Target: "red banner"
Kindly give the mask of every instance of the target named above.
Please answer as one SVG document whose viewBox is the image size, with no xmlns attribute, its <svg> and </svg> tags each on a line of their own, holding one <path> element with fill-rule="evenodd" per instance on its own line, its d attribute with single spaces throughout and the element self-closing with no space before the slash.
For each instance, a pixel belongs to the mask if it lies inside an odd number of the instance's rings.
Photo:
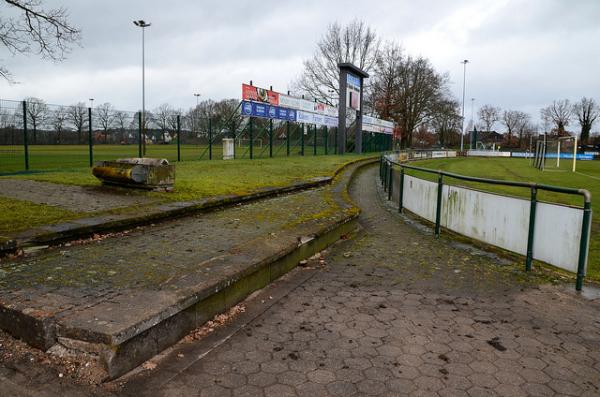
<svg viewBox="0 0 600 397">
<path fill-rule="evenodd" d="M 242 84 L 242 99 L 251 101 L 267 103 L 272 105 L 279 106 L 279 93 L 272 91 L 245 84 Z"/>
</svg>

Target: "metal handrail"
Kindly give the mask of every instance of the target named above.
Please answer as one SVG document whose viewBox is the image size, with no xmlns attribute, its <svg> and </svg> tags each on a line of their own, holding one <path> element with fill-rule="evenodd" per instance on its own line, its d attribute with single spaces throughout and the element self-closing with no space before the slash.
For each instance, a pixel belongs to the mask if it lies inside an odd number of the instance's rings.
<svg viewBox="0 0 600 397">
<path fill-rule="evenodd" d="M 582 289 L 589 248 L 589 242 L 592 210 L 591 205 L 591 194 L 588 190 L 571 188 L 527 182 L 510 181 L 468 176 L 437 170 L 405 164 L 391 160 L 386 155 L 382 155 L 380 161 L 380 177 L 383 187 L 388 193 L 388 200 L 392 199 L 393 173 L 393 165 L 400 166 L 399 203 L 399 212 L 403 211 L 403 196 L 404 170 L 409 169 L 438 175 L 438 183 L 435 229 L 435 236 L 439 238 L 441 226 L 441 209 L 443 180 L 444 176 L 467 181 L 507 186 L 528 188 L 531 192 L 529 226 L 525 267 L 525 271 L 530 271 L 533 259 L 533 248 L 537 200 L 537 191 L 542 190 L 568 194 L 580 195 L 584 198 L 582 226 L 576 280 L 576 290 L 580 291 Z"/>
<path fill-rule="evenodd" d="M 584 198 L 584 202 L 591 202 L 591 194 L 588 190 L 584 189 L 569 188 L 565 187 L 534 183 L 536 182 L 524 182 L 500 180 L 486 178 L 467 176 L 444 171 L 440 170 L 436 170 L 404 164 L 387 159 L 390 163 L 404 168 L 435 174 L 446 176 L 461 180 L 499 185 L 530 188 L 535 188 L 539 190 L 543 190 L 561 193 L 582 195 Z"/>
</svg>

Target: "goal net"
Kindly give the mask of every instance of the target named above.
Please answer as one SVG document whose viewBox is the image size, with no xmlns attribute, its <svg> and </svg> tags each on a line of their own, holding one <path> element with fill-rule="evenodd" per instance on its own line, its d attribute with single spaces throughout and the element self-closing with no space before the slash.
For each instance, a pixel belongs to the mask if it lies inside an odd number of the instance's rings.
<svg viewBox="0 0 600 397">
<path fill-rule="evenodd" d="M 557 171 L 575 171 L 576 166 L 577 137 L 570 137 L 550 138 L 545 136 L 536 141 L 535 152 L 532 161 L 532 165 L 540 170 Z"/>
</svg>

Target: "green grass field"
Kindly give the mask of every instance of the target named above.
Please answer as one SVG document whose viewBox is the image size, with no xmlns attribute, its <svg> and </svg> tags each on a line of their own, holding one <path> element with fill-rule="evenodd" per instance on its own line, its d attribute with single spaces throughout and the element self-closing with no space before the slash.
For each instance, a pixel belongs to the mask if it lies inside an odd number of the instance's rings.
<svg viewBox="0 0 600 397">
<path fill-rule="evenodd" d="M 335 155 L 323 156 L 295 156 L 287 158 L 217 161 L 192 161 L 177 163 L 175 191 L 170 193 L 146 192 L 140 191 L 136 194 L 149 196 L 161 202 L 174 201 L 184 201 L 225 194 L 243 194 L 252 192 L 265 187 L 278 187 L 301 181 L 306 181 L 315 177 L 330 176 L 345 163 L 365 157 L 351 154 L 342 156 Z M 27 229 L 35 226 L 73 219 L 81 215 L 54 207 L 35 204 L 26 201 L 3 198 L 0 201 L 0 234 Z M 62 184 L 85 186 L 100 186 L 100 181 L 92 176 L 89 166 L 64 170 L 6 176 L 0 178 L 25 179 Z"/>
<path fill-rule="evenodd" d="M 496 158 L 477 158 L 459 157 L 461 158 L 428 160 L 418 161 L 414 165 L 427 168 L 438 169 L 458 174 L 504 180 L 522 181 L 576 188 L 583 188 L 591 191 L 593 212 L 592 219 L 592 229 L 588 268 L 588 277 L 600 282 L 600 161 L 577 161 L 577 173 L 571 172 L 572 161 L 561 160 L 560 168 L 554 167 L 541 171 L 530 166 L 528 159 Z M 531 196 L 529 189 L 467 182 L 445 177 L 445 183 L 467 186 L 486 191 L 498 192 L 509 195 L 527 197 Z M 550 202 L 583 206 L 583 197 L 550 192 L 538 191 L 538 199 Z M 410 171 L 415 175 L 432 180 L 437 180 L 435 175 Z"/>
<path fill-rule="evenodd" d="M 48 170 L 64 170 L 74 168 L 85 167 L 89 165 L 89 147 L 85 145 L 29 145 L 29 163 L 31 171 Z M 0 175 L 18 172 L 25 170 L 25 159 L 23 146 L 1 145 L 0 150 Z M 96 161 L 138 156 L 138 145 L 109 145 L 99 144 L 93 146 L 93 160 Z M 165 158 L 172 162 L 177 161 L 177 146 L 174 142 L 166 145 L 158 144 L 146 145 L 146 157 L 156 157 Z M 204 145 L 181 144 L 181 161 L 204 160 L 209 160 L 209 147 Z M 287 149 L 285 141 L 275 140 L 273 147 L 273 157 L 287 157 Z M 268 144 L 253 146 L 253 158 L 268 158 L 270 154 Z M 237 159 L 246 159 L 250 157 L 250 149 L 248 145 L 236 146 L 235 150 Z M 290 156 L 299 155 L 301 150 L 300 141 L 296 140 L 290 144 Z M 223 154 L 221 145 L 212 145 L 212 159 L 220 160 Z M 311 141 L 305 141 L 305 155 L 310 156 L 315 152 Z M 317 155 L 325 155 L 325 149 L 320 140 L 316 149 Z M 328 147 L 328 154 L 333 153 L 334 147 Z"/>
</svg>

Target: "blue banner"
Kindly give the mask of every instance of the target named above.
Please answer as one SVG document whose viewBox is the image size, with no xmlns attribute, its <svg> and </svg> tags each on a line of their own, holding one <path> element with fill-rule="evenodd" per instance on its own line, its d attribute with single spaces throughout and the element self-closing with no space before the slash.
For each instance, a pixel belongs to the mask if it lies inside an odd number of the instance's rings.
<svg viewBox="0 0 600 397">
<path fill-rule="evenodd" d="M 242 101 L 241 110 L 241 114 L 244 116 L 250 116 L 257 117 L 290 121 L 296 121 L 297 111 L 293 109 L 284 108 L 272 105 L 247 101 Z"/>
</svg>

